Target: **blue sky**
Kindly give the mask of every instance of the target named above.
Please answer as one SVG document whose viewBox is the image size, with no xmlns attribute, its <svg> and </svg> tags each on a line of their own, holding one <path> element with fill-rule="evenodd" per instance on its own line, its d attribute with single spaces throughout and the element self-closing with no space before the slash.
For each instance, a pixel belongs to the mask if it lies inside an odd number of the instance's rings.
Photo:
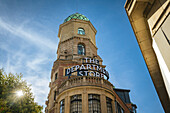
<svg viewBox="0 0 170 113">
<path fill-rule="evenodd" d="M 57 57 L 56 53 L 59 40 L 57 36 L 59 27 L 59 25 L 63 23 L 64 19 L 70 15 L 77 12 L 82 14 L 89 18 L 91 22 L 97 30 L 96 41 L 98 49 L 98 53 L 103 60 L 110 74 L 110 81 L 115 87 L 120 88 L 129 89 L 131 90 L 130 95 L 132 103 L 137 104 L 138 108 L 137 109 L 138 113 L 162 113 L 164 112 L 161 105 L 145 63 L 132 29 L 124 9 L 125 0 L 86 0 L 84 1 L 76 0 L 10 0 L 0 0 L 0 68 L 4 68 L 5 72 L 19 73 L 23 73 L 25 79 L 30 84 L 32 84 L 32 90 L 34 94 L 36 102 L 45 106 L 45 100 L 47 100 L 47 96 L 49 91 L 48 87 L 50 80 L 52 66 Z"/>
</svg>

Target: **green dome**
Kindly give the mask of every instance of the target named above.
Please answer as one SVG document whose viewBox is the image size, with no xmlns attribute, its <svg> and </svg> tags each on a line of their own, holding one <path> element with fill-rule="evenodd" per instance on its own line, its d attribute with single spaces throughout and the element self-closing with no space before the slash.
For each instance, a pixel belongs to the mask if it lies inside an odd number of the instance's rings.
<svg viewBox="0 0 170 113">
<path fill-rule="evenodd" d="M 82 20 L 89 21 L 89 19 L 83 15 L 78 13 L 74 13 L 76 14 L 73 14 L 67 17 L 64 21 L 64 23 L 72 19 L 78 19 Z"/>
</svg>

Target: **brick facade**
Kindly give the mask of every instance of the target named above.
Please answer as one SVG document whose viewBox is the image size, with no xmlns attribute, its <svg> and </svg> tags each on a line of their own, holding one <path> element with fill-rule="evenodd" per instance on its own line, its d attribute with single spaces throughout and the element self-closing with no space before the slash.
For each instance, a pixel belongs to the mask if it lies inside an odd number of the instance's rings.
<svg viewBox="0 0 170 113">
<path fill-rule="evenodd" d="M 111 83 L 103 78 L 92 76 L 77 76 L 77 75 L 73 73 L 72 76 L 65 76 L 65 69 L 69 68 L 69 67 L 82 64 L 82 58 L 88 57 L 90 58 L 94 58 L 98 60 L 99 60 L 99 65 L 102 65 L 103 60 L 101 58 L 97 53 L 96 41 L 95 40 L 96 30 L 90 21 L 81 20 L 77 19 L 71 19 L 71 20 L 64 23 L 60 25 L 58 36 L 60 39 L 57 52 L 57 60 L 54 62 L 53 67 L 51 73 L 51 81 L 49 85 L 50 89 L 50 91 L 48 97 L 48 101 L 46 101 L 46 106 L 47 104 L 46 111 L 48 113 L 59 113 L 60 111 L 60 103 L 63 98 L 65 103 L 64 106 L 64 112 L 67 113 L 71 113 L 70 110 L 70 100 L 71 96 L 79 94 L 82 96 L 82 113 L 87 113 L 89 112 L 88 103 L 88 95 L 91 94 L 97 94 L 100 96 L 101 112 L 103 113 L 107 113 L 107 108 L 106 97 L 110 98 L 112 101 L 112 112 L 114 113 L 118 113 L 115 103 L 115 102 L 119 103 L 119 104 L 124 111 L 124 113 L 130 113 L 130 111 L 128 107 L 115 92 Z M 82 55 L 78 54 L 78 44 L 83 44 L 85 47 L 85 55 Z M 78 34 L 78 28 L 83 28 L 85 31 L 85 35 L 82 35 Z M 57 74 L 57 78 L 56 80 L 56 76 Z M 104 64 L 103 67 L 105 67 Z"/>
</svg>

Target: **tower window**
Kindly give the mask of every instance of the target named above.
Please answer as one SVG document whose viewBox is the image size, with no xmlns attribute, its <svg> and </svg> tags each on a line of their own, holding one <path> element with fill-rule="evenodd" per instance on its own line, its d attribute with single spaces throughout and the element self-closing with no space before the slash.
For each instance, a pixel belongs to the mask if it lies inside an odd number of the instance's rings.
<svg viewBox="0 0 170 113">
<path fill-rule="evenodd" d="M 113 100 L 107 97 L 106 98 L 107 109 L 107 113 L 112 113 L 112 102 L 111 104 L 112 101 Z"/>
<path fill-rule="evenodd" d="M 88 97 L 89 109 L 89 113 L 101 113 L 100 99 L 100 96 L 95 94 L 89 94 Z"/>
<path fill-rule="evenodd" d="M 81 44 L 78 44 L 78 54 L 81 55 L 85 55 L 85 46 Z"/>
<path fill-rule="evenodd" d="M 64 102 L 65 104 L 64 100 L 64 99 L 60 101 L 60 113 L 64 113 Z"/>
<path fill-rule="evenodd" d="M 85 30 L 82 28 L 78 28 L 78 34 L 83 35 L 85 35 Z"/>
<path fill-rule="evenodd" d="M 82 113 L 82 99 L 81 95 L 73 95 L 75 96 L 71 96 L 71 100 L 70 109 L 70 113 Z"/>
</svg>

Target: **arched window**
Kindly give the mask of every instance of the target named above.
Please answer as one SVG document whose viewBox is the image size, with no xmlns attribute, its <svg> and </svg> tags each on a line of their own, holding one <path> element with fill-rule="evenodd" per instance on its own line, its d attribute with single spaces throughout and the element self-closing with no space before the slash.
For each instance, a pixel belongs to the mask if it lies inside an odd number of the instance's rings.
<svg viewBox="0 0 170 113">
<path fill-rule="evenodd" d="M 64 113 L 64 102 L 65 104 L 64 100 L 64 99 L 60 101 L 60 113 Z"/>
<path fill-rule="evenodd" d="M 107 109 L 107 113 L 112 113 L 113 112 L 112 107 L 112 103 L 111 103 L 112 101 L 113 100 L 107 97 L 106 98 Z"/>
<path fill-rule="evenodd" d="M 89 94 L 88 97 L 89 109 L 89 113 L 101 113 L 101 109 L 100 100 L 100 95 L 94 94 Z"/>
<path fill-rule="evenodd" d="M 78 34 L 83 35 L 85 35 L 85 30 L 82 28 L 78 28 Z"/>
<path fill-rule="evenodd" d="M 85 55 L 85 46 L 82 44 L 78 44 L 78 54 L 81 55 Z"/>
<path fill-rule="evenodd" d="M 73 95 L 75 96 L 71 96 L 71 100 L 70 109 L 70 113 L 82 113 L 82 99 L 81 95 Z"/>
</svg>

